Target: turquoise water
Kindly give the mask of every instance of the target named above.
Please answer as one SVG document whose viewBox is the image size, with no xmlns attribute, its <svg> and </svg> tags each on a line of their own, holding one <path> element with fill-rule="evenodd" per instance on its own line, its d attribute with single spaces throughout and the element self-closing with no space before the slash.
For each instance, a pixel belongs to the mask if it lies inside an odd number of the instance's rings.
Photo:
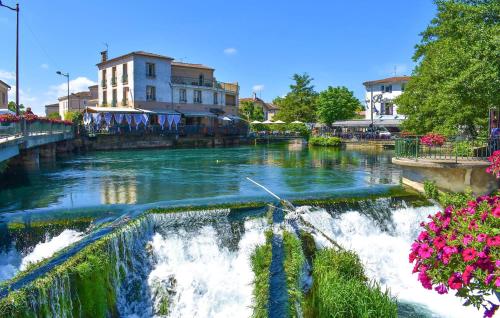
<svg viewBox="0 0 500 318">
<path fill-rule="evenodd" d="M 96 152 L 73 156 L 59 161 L 51 165 L 43 165 L 38 169 L 26 172 L 17 171 L 14 176 L 1 184 L 0 197 L 0 213 L 13 212 L 23 213 L 29 210 L 71 210 L 106 209 L 112 205 L 129 207 L 153 204 L 161 205 L 244 201 L 268 198 L 261 190 L 245 179 L 249 177 L 267 186 L 279 195 L 288 198 L 297 198 L 358 193 L 360 194 L 381 189 L 390 184 L 399 184 L 400 171 L 390 163 L 391 152 L 370 152 L 339 150 L 321 148 L 293 150 L 287 145 L 249 146 L 234 148 L 175 149 Z"/>
</svg>

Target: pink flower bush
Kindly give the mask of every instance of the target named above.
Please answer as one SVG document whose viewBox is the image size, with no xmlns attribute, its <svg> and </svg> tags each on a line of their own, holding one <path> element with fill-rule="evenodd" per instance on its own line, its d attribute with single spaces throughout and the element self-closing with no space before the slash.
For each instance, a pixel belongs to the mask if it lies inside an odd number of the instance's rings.
<svg viewBox="0 0 500 318">
<path fill-rule="evenodd" d="M 490 173 L 494 175 L 498 178 L 500 178 L 500 150 L 497 150 L 493 152 L 493 153 L 488 159 L 488 160 L 491 164 L 486 170 L 487 173 Z M 500 210 L 497 212 L 495 212 L 500 214 Z"/>
<path fill-rule="evenodd" d="M 439 134 L 431 133 L 429 133 L 422 137 L 421 137 L 420 141 L 421 143 L 430 147 L 441 146 L 445 143 L 446 139 L 445 137 Z"/>
<path fill-rule="evenodd" d="M 440 294 L 445 294 L 452 290 L 456 290 L 456 295 L 467 300 L 465 305 L 473 304 L 477 309 L 484 307 L 484 317 L 492 317 L 499 306 L 485 299 L 487 296 L 500 291 L 500 196 L 481 196 L 475 200 L 469 201 L 466 207 L 460 208 L 449 206 L 444 211 L 428 216 L 429 220 L 420 224 L 424 228 L 410 248 L 409 262 L 414 264 L 413 273 L 418 273 L 418 279 L 424 288 L 435 291 Z"/>
<path fill-rule="evenodd" d="M 18 122 L 20 121 L 20 117 L 16 116 L 17 115 L 7 114 L 4 114 L 0 115 L 0 123 L 9 123 Z"/>
</svg>

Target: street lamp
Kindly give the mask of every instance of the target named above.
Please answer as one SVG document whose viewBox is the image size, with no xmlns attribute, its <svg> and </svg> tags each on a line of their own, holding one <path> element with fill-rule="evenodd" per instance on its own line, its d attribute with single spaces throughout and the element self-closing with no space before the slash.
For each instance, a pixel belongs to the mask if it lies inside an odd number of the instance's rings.
<svg viewBox="0 0 500 318">
<path fill-rule="evenodd" d="M 19 4 L 17 3 L 15 8 L 8 6 L 3 4 L 1 0 L 0 1 L 0 5 L 1 7 L 5 7 L 13 11 L 16 11 L 16 115 L 19 116 L 19 63 Z"/>
<path fill-rule="evenodd" d="M 69 84 L 69 73 L 66 73 L 66 74 L 60 71 L 57 71 L 56 74 L 63 76 L 67 78 L 67 107 L 69 112 L 70 105 L 70 101 Z"/>
</svg>

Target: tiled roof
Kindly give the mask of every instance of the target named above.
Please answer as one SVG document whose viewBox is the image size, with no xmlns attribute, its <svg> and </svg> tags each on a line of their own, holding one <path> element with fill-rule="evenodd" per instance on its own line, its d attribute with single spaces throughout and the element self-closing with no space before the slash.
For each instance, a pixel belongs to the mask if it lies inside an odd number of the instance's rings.
<svg viewBox="0 0 500 318">
<path fill-rule="evenodd" d="M 175 61 L 171 63 L 173 67 L 174 66 L 185 67 L 202 69 L 215 70 L 212 68 L 202 64 L 189 63 L 179 62 L 175 62 Z"/>
<path fill-rule="evenodd" d="M 84 92 L 70 93 L 70 99 L 79 98 L 89 98 L 91 97 L 91 93 L 88 91 Z M 66 96 L 62 96 L 57 99 L 61 101 L 67 99 L 67 94 Z"/>
<path fill-rule="evenodd" d="M 391 77 L 383 79 L 377 80 L 368 81 L 363 83 L 363 85 L 367 86 L 368 85 L 379 84 L 388 83 L 392 83 L 405 82 L 409 81 L 411 77 L 409 76 L 399 76 L 395 77 Z"/>
<path fill-rule="evenodd" d="M 240 102 L 245 101 L 249 101 L 256 102 L 262 105 L 269 110 L 276 110 L 280 108 L 276 105 L 271 103 L 267 103 L 261 99 L 257 97 L 249 97 L 247 98 L 242 98 L 241 97 Z"/>
<path fill-rule="evenodd" d="M 10 86 L 6 83 L 1 80 L 0 79 L 0 84 L 4 86 L 5 86 L 10 89 L 12 87 Z"/>
<path fill-rule="evenodd" d="M 163 59 L 172 60 L 174 59 L 172 58 L 167 56 L 141 51 L 133 51 L 133 52 L 110 59 L 106 60 L 108 61 L 98 63 L 97 66 L 105 65 L 105 64 L 119 60 L 127 57 L 136 55 Z"/>
</svg>

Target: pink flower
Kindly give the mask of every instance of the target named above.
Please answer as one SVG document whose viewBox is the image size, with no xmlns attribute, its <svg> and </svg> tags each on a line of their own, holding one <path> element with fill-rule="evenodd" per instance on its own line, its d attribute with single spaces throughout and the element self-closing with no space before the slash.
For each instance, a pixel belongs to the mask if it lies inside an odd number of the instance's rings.
<svg viewBox="0 0 500 318">
<path fill-rule="evenodd" d="M 494 277 L 494 275 L 492 274 L 488 274 L 485 279 L 484 283 L 487 285 L 489 285 L 493 279 Z"/>
<path fill-rule="evenodd" d="M 496 236 L 492 237 L 488 237 L 487 240 L 487 246 L 491 247 L 496 246 L 500 246 L 500 236 Z"/>
<path fill-rule="evenodd" d="M 472 235 L 468 234 L 467 234 L 465 235 L 464 235 L 463 239 L 463 243 L 466 247 L 471 241 L 472 243 L 473 239 Z"/>
<path fill-rule="evenodd" d="M 419 256 L 423 259 L 427 259 L 427 258 L 431 257 L 433 250 L 432 248 L 427 245 L 429 244 L 421 244 L 420 248 L 418 252 Z"/>
<path fill-rule="evenodd" d="M 437 249 L 437 250 L 441 250 L 445 245 L 446 247 L 446 242 L 444 238 L 440 236 L 439 236 L 434 239 L 433 244 Z"/>
<path fill-rule="evenodd" d="M 462 286 L 462 281 L 459 273 L 453 273 L 448 280 L 448 284 L 451 289 L 460 289 Z"/>
<path fill-rule="evenodd" d="M 486 240 L 488 236 L 484 233 L 481 233 L 477 235 L 477 240 L 478 242 L 482 242 Z"/>
<path fill-rule="evenodd" d="M 495 287 L 499 288 L 500 286 L 500 276 L 496 278 L 495 283 Z"/>
<path fill-rule="evenodd" d="M 472 277 L 472 273 L 475 271 L 475 267 L 470 265 L 467 265 L 463 273 L 462 278 L 465 285 L 467 285 L 469 284 Z"/>
<path fill-rule="evenodd" d="M 427 231 L 423 231 L 419 234 L 418 239 L 418 240 L 423 241 L 427 239 L 428 237 L 428 233 Z"/>
<path fill-rule="evenodd" d="M 444 284 L 441 284 L 437 286 L 436 285 L 435 290 L 440 294 L 444 294 L 448 293 L 448 289 L 447 288 Z"/>
<path fill-rule="evenodd" d="M 418 279 L 421 283 L 424 288 L 428 289 L 432 289 L 432 284 L 430 279 L 425 270 L 427 269 L 424 266 L 423 270 L 420 271 L 418 275 Z"/>
<path fill-rule="evenodd" d="M 476 250 L 473 248 L 466 248 L 462 253 L 463 260 L 467 262 L 470 261 L 474 260 L 476 258 L 477 254 Z"/>
<path fill-rule="evenodd" d="M 496 218 L 500 218 L 500 207 L 496 207 L 496 208 L 492 210 L 492 215 Z"/>
</svg>

